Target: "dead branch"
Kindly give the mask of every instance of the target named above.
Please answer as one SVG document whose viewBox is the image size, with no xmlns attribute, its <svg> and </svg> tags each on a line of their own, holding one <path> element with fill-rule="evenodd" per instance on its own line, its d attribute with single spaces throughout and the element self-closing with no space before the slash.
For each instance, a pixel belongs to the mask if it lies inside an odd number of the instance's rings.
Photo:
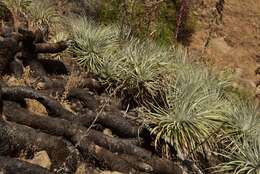
<svg viewBox="0 0 260 174">
<path fill-rule="evenodd" d="M 63 106 L 55 100 L 43 94 L 41 94 L 37 91 L 27 87 L 3 87 L 2 90 L 2 96 L 4 100 L 17 101 L 17 99 L 18 99 L 22 100 L 26 98 L 30 99 L 34 99 L 38 101 L 45 106 L 49 114 L 49 115 L 66 119 L 71 120 L 73 120 L 75 116 L 74 114 L 67 110 L 63 108 Z"/>
<path fill-rule="evenodd" d="M 83 104 L 83 106 L 87 108 L 92 110 L 96 110 L 98 107 L 99 103 L 95 96 L 87 89 L 84 89 L 74 88 L 70 90 L 67 97 L 68 100 L 75 99 L 76 99 L 80 100 Z"/>
<path fill-rule="evenodd" d="M 19 45 L 19 38 L 15 36 L 11 37 L 5 38 L 0 39 L 0 74 L 3 74 L 6 70 L 8 67 L 10 62 L 12 62 L 14 56 L 17 49 L 18 49 Z"/>
<path fill-rule="evenodd" d="M 90 112 L 81 116 L 76 118 L 75 122 L 81 123 L 82 124 L 87 127 L 88 127 L 95 121 L 105 127 L 109 128 L 118 135 L 124 137 L 124 138 L 139 137 L 149 137 L 149 132 L 144 128 L 135 126 L 123 117 L 122 113 L 118 110 L 117 111 L 105 112 L 99 113 L 98 115 L 94 112 Z M 96 110 L 100 102 L 86 89 L 81 89 L 75 88 L 71 90 L 70 91 L 68 95 L 68 99 L 76 98 L 83 102 L 84 106 L 94 111 Z"/>
<path fill-rule="evenodd" d="M 20 78 L 22 77 L 23 73 L 23 66 L 22 61 L 19 61 L 21 60 L 15 58 L 9 65 L 9 69 L 10 73 L 13 73 L 15 77 Z"/>
<path fill-rule="evenodd" d="M 6 142 L 4 152 L 6 154 L 14 154 L 14 152 L 18 152 L 24 149 L 31 150 L 32 152 L 35 148 L 38 150 L 46 150 L 51 159 L 53 166 L 51 167 L 56 168 L 63 168 L 65 163 L 66 167 L 67 165 L 67 158 L 71 157 L 70 151 L 71 150 L 66 147 L 68 143 L 61 138 L 46 134 L 25 126 L 12 123 L 7 123 L 2 121 L 1 123 L 0 121 L 0 128 L 1 136 L 5 138 Z"/>
<path fill-rule="evenodd" d="M 16 159 L 11 158 L 7 157 L 0 156 L 0 173 L 9 174 L 37 174 L 52 174 L 52 172 L 51 172 L 46 169 L 36 165 Z"/>
<path fill-rule="evenodd" d="M 89 143 L 92 142 L 97 145 L 108 149 L 112 152 L 123 154 L 127 154 L 141 158 L 147 162 L 147 163 L 152 165 L 154 171 L 165 171 L 162 173 L 171 173 L 172 169 L 177 170 L 182 170 L 172 162 L 165 159 L 165 160 L 155 156 L 150 152 L 144 149 L 129 143 L 129 141 L 125 141 L 122 139 L 107 136 L 100 132 L 93 130 L 89 130 L 84 127 L 72 123 L 66 120 L 62 120 L 57 118 L 52 118 L 36 116 L 28 112 L 24 109 L 20 108 L 16 105 L 4 104 L 4 112 L 8 120 L 12 121 L 45 131 L 46 132 L 65 137 L 69 138 L 74 144 L 79 146 L 86 151 L 89 150 Z"/>
<path fill-rule="evenodd" d="M 120 158 L 116 155 L 106 149 L 94 144 L 95 143 L 87 142 L 82 144 L 81 141 L 78 145 L 78 147 L 83 154 L 83 155 L 87 157 L 90 156 L 95 159 L 102 165 L 104 165 L 104 164 L 110 169 L 116 171 L 127 173 L 133 173 L 131 172 L 137 173 L 134 171 L 136 171 L 128 162 Z"/>
<path fill-rule="evenodd" d="M 35 44 L 35 52 L 38 53 L 58 53 L 64 51 L 66 48 L 67 50 L 67 43 L 64 41 L 59 41 L 61 42 L 53 43 L 39 43 Z"/>
<path fill-rule="evenodd" d="M 66 120 L 58 119 L 60 118 L 55 118 L 35 116 L 34 114 L 30 113 L 25 109 L 21 108 L 17 105 L 5 102 L 4 107 L 4 113 L 7 119 L 7 120 L 16 122 L 17 123 L 22 124 L 38 129 L 40 129 L 48 133 L 54 134 L 59 136 L 63 136 L 69 138 L 75 145 L 80 141 L 86 140 L 86 142 L 90 141 L 100 146 L 107 148 L 113 152 L 124 153 L 150 159 L 149 158 L 152 156 L 152 153 L 146 150 L 134 145 L 129 143 L 129 141 L 124 141 L 123 139 L 110 137 L 100 132 L 91 129 L 89 130 L 84 127 Z"/>
<path fill-rule="evenodd" d="M 117 112 L 112 113 L 110 112 L 103 112 L 98 114 L 94 112 L 90 112 L 86 114 L 75 118 L 75 122 L 80 123 L 87 127 L 89 127 L 96 119 L 96 123 L 98 123 L 104 126 L 105 127 L 109 128 L 118 135 L 122 137 L 127 138 L 141 137 L 145 138 L 145 137 L 149 136 L 149 132 L 147 132 L 144 128 L 135 126 L 125 119 L 123 118 L 121 113 Z"/>
<path fill-rule="evenodd" d="M 45 70 L 48 74 L 63 75 L 68 75 L 69 72 L 68 71 L 66 67 L 63 62 L 57 60 L 47 59 L 39 59 L 40 63 L 41 63 Z"/>
<path fill-rule="evenodd" d="M 3 106 L 2 93 L 2 85 L 0 81 L 0 122 L 2 118 Z"/>
</svg>

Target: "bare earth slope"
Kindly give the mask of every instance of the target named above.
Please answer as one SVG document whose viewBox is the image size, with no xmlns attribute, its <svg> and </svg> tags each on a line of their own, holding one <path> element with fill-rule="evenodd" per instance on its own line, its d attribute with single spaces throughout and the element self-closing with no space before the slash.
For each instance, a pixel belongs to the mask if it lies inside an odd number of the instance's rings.
<svg viewBox="0 0 260 174">
<path fill-rule="evenodd" d="M 223 11 L 219 13 L 217 12 L 216 3 L 222 0 L 201 0 L 197 5 L 196 13 L 199 21 L 195 32 L 192 37 L 190 47 L 192 51 L 222 69 L 228 67 L 232 68 L 237 72 L 239 80 L 245 85 L 255 87 L 254 83 L 258 82 L 260 78 L 255 75 L 255 71 L 258 66 L 256 61 L 260 62 L 260 0 L 226 0 L 223 6 Z"/>
</svg>

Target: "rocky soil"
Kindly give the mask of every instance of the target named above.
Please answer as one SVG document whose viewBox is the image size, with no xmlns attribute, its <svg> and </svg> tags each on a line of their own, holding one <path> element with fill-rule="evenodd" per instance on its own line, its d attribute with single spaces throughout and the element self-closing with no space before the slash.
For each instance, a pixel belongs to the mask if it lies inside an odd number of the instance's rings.
<svg viewBox="0 0 260 174">
<path fill-rule="evenodd" d="M 197 55 L 211 64 L 215 65 L 220 69 L 224 69 L 231 68 L 236 72 L 239 83 L 253 90 L 257 90 L 255 85 L 260 81 L 260 76 L 255 73 L 255 70 L 259 67 L 260 55 L 260 1 L 256 0 L 246 0 L 248 1 L 240 0 L 201 0 L 196 2 L 195 15 L 197 16 L 198 22 L 191 39 L 191 42 L 189 47 L 193 54 Z"/>
</svg>

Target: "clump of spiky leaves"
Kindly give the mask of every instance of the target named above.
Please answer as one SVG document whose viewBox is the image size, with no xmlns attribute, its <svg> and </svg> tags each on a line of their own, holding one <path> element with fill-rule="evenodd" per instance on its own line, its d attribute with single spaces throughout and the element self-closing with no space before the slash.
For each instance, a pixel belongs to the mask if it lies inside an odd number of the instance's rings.
<svg viewBox="0 0 260 174">
<path fill-rule="evenodd" d="M 48 25 L 49 27 L 53 27 L 53 26 L 58 24 L 60 20 L 60 16 L 55 8 L 53 1 L 49 0 L 41 0 L 39 1 L 33 0 L 28 9 L 28 14 L 31 24 L 32 27 L 38 27 L 43 25 Z"/>
<path fill-rule="evenodd" d="M 224 89 L 228 85 L 228 81 L 218 79 L 217 76 L 212 73 L 204 67 L 193 64 L 178 64 L 175 69 L 174 78 L 169 78 L 169 84 L 166 93 L 166 101 L 167 106 L 166 108 L 160 107 L 155 107 L 153 112 L 148 109 L 143 109 L 141 114 L 144 118 L 146 124 L 150 127 L 151 133 L 157 137 L 155 143 L 157 146 L 159 142 L 165 142 L 176 148 L 177 153 L 181 154 L 187 157 L 188 154 L 195 153 L 194 150 L 199 150 L 199 146 L 205 142 L 210 143 L 207 140 L 214 132 L 220 128 L 223 122 L 226 104 L 226 101 L 222 98 Z"/>
<path fill-rule="evenodd" d="M 134 99 L 149 95 L 150 98 L 154 97 L 162 88 L 163 76 L 165 75 L 166 67 L 170 60 L 172 54 L 169 49 L 157 45 L 150 41 L 141 41 L 135 38 L 128 39 L 120 37 L 121 35 L 120 31 L 117 27 L 112 25 L 108 26 L 98 26 L 93 22 L 85 18 L 74 18 L 69 26 L 69 30 L 74 42 L 70 50 L 71 53 L 76 56 L 76 58 L 80 64 L 88 70 L 100 76 L 102 81 L 103 82 L 110 87 L 113 86 L 113 87 L 117 86 L 118 91 L 127 91 Z"/>
<path fill-rule="evenodd" d="M 224 153 L 221 155 L 226 158 L 226 162 L 223 163 L 214 168 L 216 173 L 221 173 L 226 172 L 224 173 L 243 174 L 259 174 L 260 172 L 260 137 L 252 137 L 248 136 L 250 137 L 244 137 L 244 138 L 240 140 L 235 140 L 234 138 L 234 145 L 232 149 L 225 149 Z"/>
<path fill-rule="evenodd" d="M 28 8 L 32 1 L 33 0 L 3 0 L 3 1 L 7 6 L 9 8 L 14 12 L 25 12 Z"/>
<path fill-rule="evenodd" d="M 260 135 L 260 110 L 259 106 L 257 102 L 250 98 L 240 96 L 236 98 L 229 99 L 230 102 L 226 118 L 226 122 L 224 131 L 225 137 L 228 137 L 228 139 L 237 139 L 237 140 L 245 138 L 249 136 L 251 137 L 255 137 L 259 135 Z"/>
<path fill-rule="evenodd" d="M 133 89 L 135 91 L 134 97 L 138 98 L 147 94 L 152 97 L 156 97 L 161 90 L 162 92 L 164 85 L 165 87 L 164 80 L 164 76 L 168 73 L 167 66 L 173 57 L 171 52 L 169 48 L 159 46 L 150 41 L 141 41 L 137 39 L 132 39 L 126 43 L 118 54 L 118 61 L 116 72 L 117 76 L 116 77 L 116 81 L 123 85 L 124 87 L 129 89 Z"/>
<path fill-rule="evenodd" d="M 105 62 L 114 59 L 114 54 L 119 48 L 119 29 L 115 26 L 97 26 L 94 22 L 90 20 L 85 17 L 80 18 L 78 17 L 70 17 L 70 23 L 68 27 L 69 32 L 71 36 L 75 43 L 71 46 L 70 51 L 76 58 L 80 65 L 87 69 L 87 70 L 97 74 L 104 76 L 100 73 L 105 66 Z"/>
</svg>

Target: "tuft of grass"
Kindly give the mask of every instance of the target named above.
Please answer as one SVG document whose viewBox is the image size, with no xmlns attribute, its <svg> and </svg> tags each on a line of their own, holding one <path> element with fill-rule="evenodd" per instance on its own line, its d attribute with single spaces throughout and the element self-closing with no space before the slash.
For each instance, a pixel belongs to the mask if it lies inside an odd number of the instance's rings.
<svg viewBox="0 0 260 174">
<path fill-rule="evenodd" d="M 173 54 L 171 49 L 167 47 L 159 46 L 152 42 L 153 41 L 145 40 L 145 41 L 131 37 L 125 38 L 119 37 L 122 36 L 117 26 L 113 25 L 104 26 L 102 25 L 98 26 L 92 21 L 85 18 L 70 18 L 71 23 L 68 28 L 70 35 L 74 42 L 69 50 L 72 55 L 74 56 L 81 66 L 85 67 L 87 71 L 90 71 L 96 74 L 100 77 L 101 82 L 109 87 L 109 89 L 116 87 L 118 92 L 126 91 L 135 100 L 144 100 L 148 96 L 151 98 L 155 97 L 163 88 L 164 77 L 168 69 L 165 67 L 172 62 Z"/>
<path fill-rule="evenodd" d="M 212 134 L 220 128 L 224 120 L 224 114 L 226 111 L 226 102 L 223 98 L 223 93 L 226 86 L 228 86 L 229 82 L 224 80 L 220 81 L 217 77 L 204 67 L 192 64 L 177 64 L 175 71 L 174 78 L 169 78 L 169 82 L 166 94 L 165 102 L 167 107 L 155 107 L 154 112 L 146 108 L 141 110 L 141 116 L 143 116 L 145 124 L 149 126 L 152 134 L 156 136 L 155 144 L 157 148 L 160 142 L 165 142 L 174 147 L 178 153 L 186 156 L 194 151 L 199 149 L 198 147 L 204 143 L 211 143 L 207 141 Z"/>
<path fill-rule="evenodd" d="M 224 173 L 243 174 L 259 174 L 260 172 L 260 137 L 258 138 L 246 137 L 240 141 L 236 140 L 234 140 L 234 150 L 227 149 L 223 152 L 222 156 L 226 157 L 226 162 L 223 163 L 215 167 L 215 173 L 221 173 L 226 172 Z"/>
<path fill-rule="evenodd" d="M 227 113 L 226 119 L 226 125 L 224 131 L 226 136 L 230 139 L 235 139 L 240 140 L 241 138 L 243 139 L 249 136 L 252 137 L 257 137 L 260 133 L 260 110 L 259 106 L 253 99 L 239 96 L 241 97 L 235 98 L 233 98 L 229 100 L 230 102 Z"/>
<path fill-rule="evenodd" d="M 3 3 L 7 5 L 8 9 L 9 8 L 14 12 L 24 12 L 28 10 L 28 8 L 30 5 L 32 1 L 33 0 L 3 0 Z"/>
<path fill-rule="evenodd" d="M 158 92 L 162 91 L 164 85 L 163 82 L 164 77 L 162 77 L 168 73 L 166 67 L 169 63 L 173 57 L 171 52 L 170 52 L 169 48 L 159 46 L 150 41 L 143 41 L 136 39 L 131 39 L 121 50 L 117 56 L 119 57 L 117 66 L 118 66 L 115 70 L 117 75 L 115 80 L 122 84 L 126 87 L 130 89 L 136 89 L 137 93 L 136 92 L 135 97 L 140 97 L 146 93 L 154 97 L 158 94 Z"/>
<path fill-rule="evenodd" d="M 87 70 L 97 74 L 102 75 L 100 73 L 104 67 L 105 63 L 110 59 L 113 59 L 113 54 L 118 50 L 119 46 L 119 29 L 115 26 L 97 26 L 94 22 L 90 20 L 85 17 L 81 18 L 72 17 L 69 27 L 69 32 L 74 42 L 69 51 L 75 56 L 80 65 L 84 67 Z"/>
<path fill-rule="evenodd" d="M 58 24 L 60 20 L 60 16 L 55 8 L 54 2 L 49 0 L 45 0 L 37 1 L 35 0 L 31 2 L 29 7 L 28 8 L 28 14 L 31 24 L 32 27 L 38 27 L 44 24 L 45 26 L 46 24 L 50 27 L 53 27 Z"/>
</svg>

